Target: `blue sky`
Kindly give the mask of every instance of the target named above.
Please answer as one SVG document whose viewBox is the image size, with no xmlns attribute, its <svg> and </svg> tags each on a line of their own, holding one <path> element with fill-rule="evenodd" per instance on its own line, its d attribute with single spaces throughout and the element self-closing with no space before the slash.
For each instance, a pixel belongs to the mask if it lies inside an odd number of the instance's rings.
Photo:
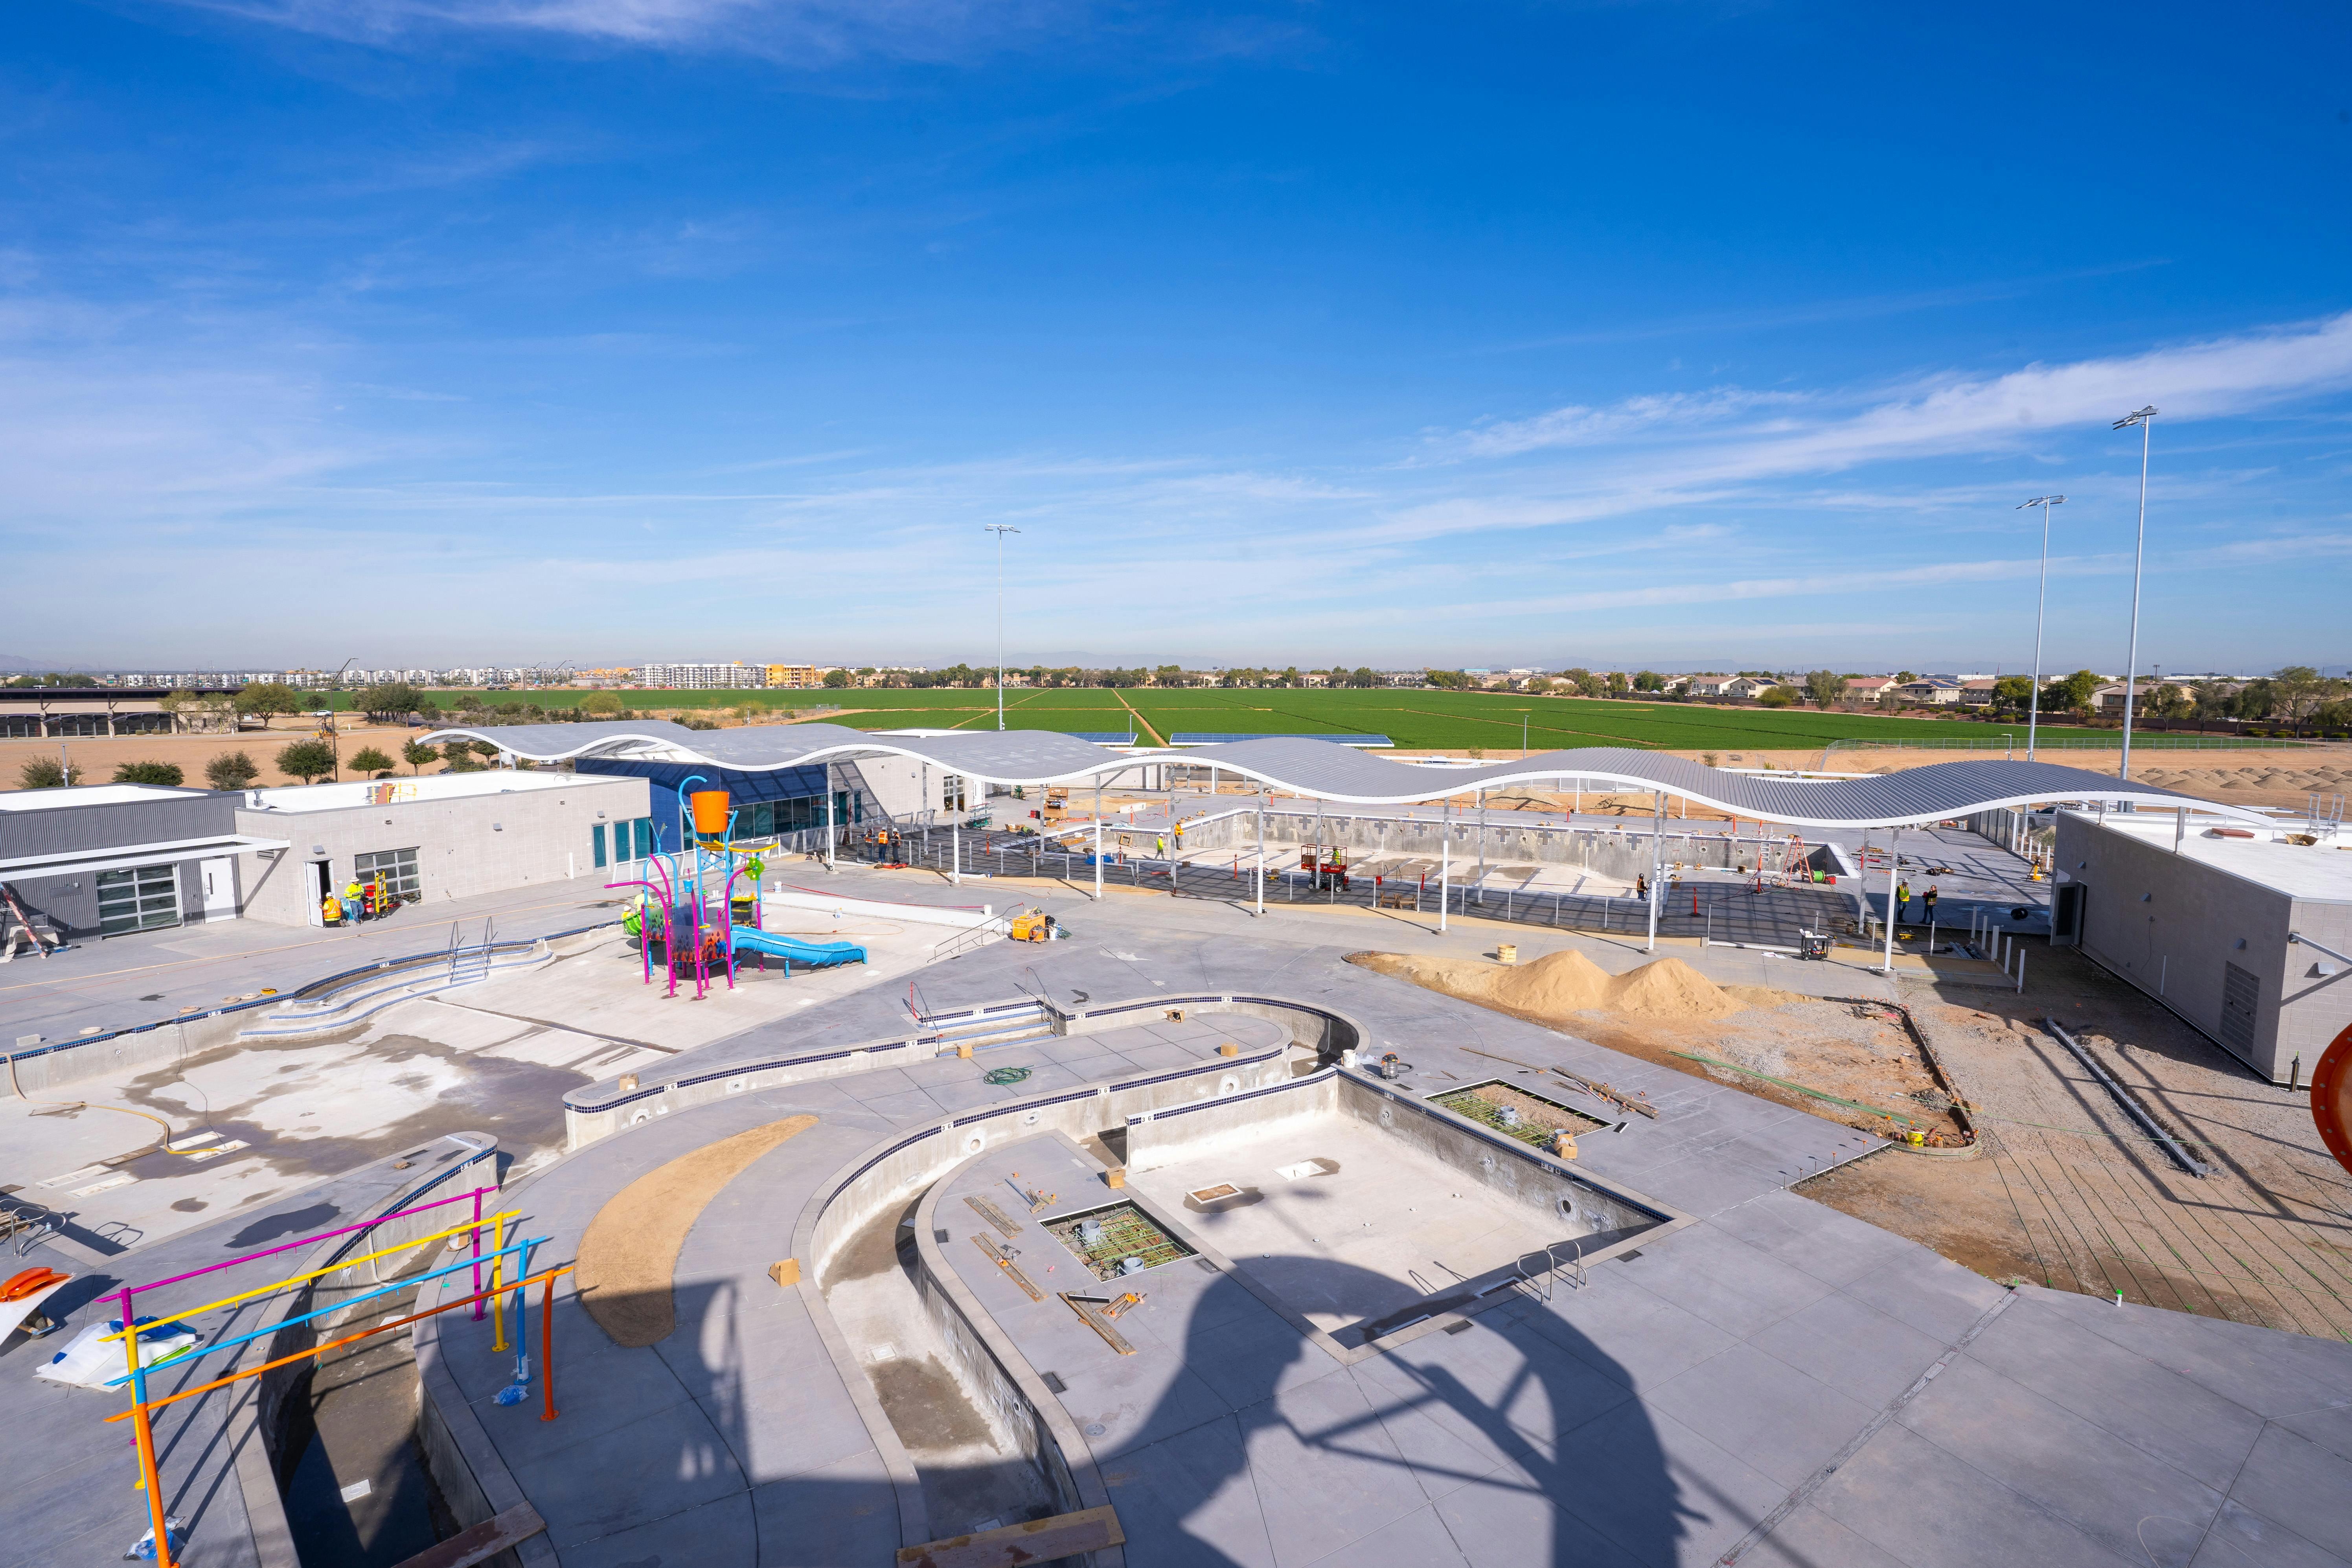
<svg viewBox="0 0 2352 1568">
<path fill-rule="evenodd" d="M 2111 420 L 2158 405 L 2141 660 L 2178 670 L 2351 661 L 2352 25 L 2340 6 L 1904 9 L 1759 3 L 1361 6 L 682 0 L 118 0 L 9 8 L 0 41 L 0 520 L 13 581 L 0 654 L 96 664 L 986 658 L 994 641 L 990 522 L 1009 522 L 1008 657 L 1041 660 L 2018 669 L 2031 658 L 2039 518 L 2015 503 L 2057 490 L 2048 665 L 2121 668 L 2139 449 Z"/>
</svg>

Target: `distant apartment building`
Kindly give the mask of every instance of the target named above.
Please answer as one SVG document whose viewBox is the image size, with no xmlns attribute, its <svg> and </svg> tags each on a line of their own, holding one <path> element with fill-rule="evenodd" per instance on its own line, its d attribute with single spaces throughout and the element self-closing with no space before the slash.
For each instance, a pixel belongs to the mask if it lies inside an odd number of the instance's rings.
<svg viewBox="0 0 2352 1568">
<path fill-rule="evenodd" d="M 822 667 L 770 663 L 764 666 L 764 684 L 768 689 L 805 689 L 822 687 L 825 668 Z"/>
<path fill-rule="evenodd" d="M 640 684 L 648 689 L 758 689 L 765 682 L 765 666 L 746 666 L 738 660 L 724 664 L 649 664 L 639 668 Z"/>
</svg>

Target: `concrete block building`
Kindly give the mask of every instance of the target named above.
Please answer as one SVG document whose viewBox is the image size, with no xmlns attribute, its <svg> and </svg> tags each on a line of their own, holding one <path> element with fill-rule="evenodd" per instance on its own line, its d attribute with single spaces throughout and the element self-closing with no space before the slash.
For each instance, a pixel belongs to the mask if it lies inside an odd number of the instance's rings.
<svg viewBox="0 0 2352 1568">
<path fill-rule="evenodd" d="M 423 908 L 469 896 L 588 878 L 609 879 L 611 867 L 651 852 L 653 818 L 647 785 L 642 779 L 488 769 L 476 773 L 257 790 L 232 796 L 238 832 L 288 846 L 241 855 L 238 866 L 243 910 L 249 917 L 288 925 L 318 924 L 326 891 L 379 879 L 389 891 Z"/>
<path fill-rule="evenodd" d="M 2337 836 L 2298 844 L 2285 829 L 2190 826 L 2169 813 L 2110 813 L 2103 817 L 2074 810 L 2057 815 L 2055 943 L 2077 943 L 2095 962 L 2151 995 L 2273 1082 L 2309 1079 L 2321 1053 L 2352 1020 L 2352 966 L 2330 954 L 2352 952 L 2352 840 Z"/>
</svg>

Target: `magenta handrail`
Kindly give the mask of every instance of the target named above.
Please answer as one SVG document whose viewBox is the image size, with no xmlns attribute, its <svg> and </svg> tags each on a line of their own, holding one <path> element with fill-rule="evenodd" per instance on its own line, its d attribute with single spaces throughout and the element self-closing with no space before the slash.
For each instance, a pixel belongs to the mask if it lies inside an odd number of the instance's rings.
<svg viewBox="0 0 2352 1568">
<path fill-rule="evenodd" d="M 177 1276 L 124 1289 L 119 1295 L 126 1297 L 181 1282 L 281 1252 L 305 1247 L 319 1241 L 366 1228 L 449 1204 L 479 1198 L 482 1194 L 501 1190 L 493 1184 L 397 1212 L 260 1250 Z"/>
</svg>

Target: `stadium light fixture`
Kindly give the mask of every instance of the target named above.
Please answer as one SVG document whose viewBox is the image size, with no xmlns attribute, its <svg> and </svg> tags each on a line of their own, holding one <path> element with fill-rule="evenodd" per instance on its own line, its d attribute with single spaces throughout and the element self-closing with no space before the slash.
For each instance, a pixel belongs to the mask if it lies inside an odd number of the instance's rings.
<svg viewBox="0 0 2352 1568">
<path fill-rule="evenodd" d="M 1017 532 L 1021 530 L 1012 525 L 993 524 L 982 526 L 995 535 L 998 547 L 997 574 L 997 656 L 996 684 L 998 731 L 1005 730 L 1003 698 L 1003 535 Z"/>
<path fill-rule="evenodd" d="M 2036 638 L 2032 689 L 2030 697 L 2028 761 L 2035 760 L 2038 720 L 2038 695 L 2041 687 L 2050 529 L 2049 507 L 2065 502 L 2066 498 L 2060 495 L 2036 498 L 2021 504 L 2018 510 L 2039 506 L 2044 510 L 2044 524 L 2042 548 L 2041 584 L 2037 599 Z"/>
<path fill-rule="evenodd" d="M 2151 405 L 2115 421 L 2112 429 L 2122 430 L 2136 425 L 2143 430 L 2143 458 L 2135 562 L 2119 778 L 2127 781 L 2129 777 L 2131 741 L 2135 701 L 2137 630 L 2140 605 L 2150 444 L 2153 420 L 2159 411 Z"/>
</svg>

